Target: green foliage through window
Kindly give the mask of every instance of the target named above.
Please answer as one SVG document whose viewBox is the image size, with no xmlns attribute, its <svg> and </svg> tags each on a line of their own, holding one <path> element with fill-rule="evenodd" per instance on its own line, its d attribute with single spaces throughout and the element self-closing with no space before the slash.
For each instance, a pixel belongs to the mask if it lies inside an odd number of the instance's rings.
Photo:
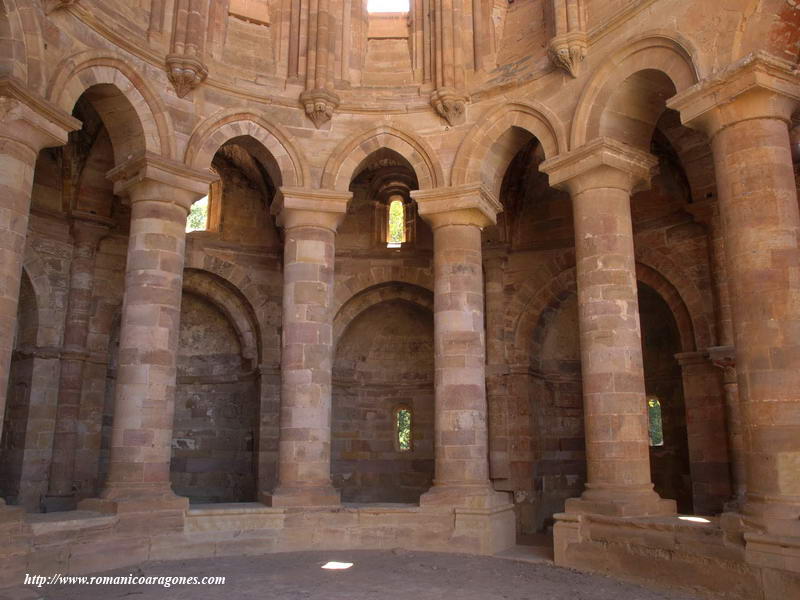
<svg viewBox="0 0 800 600">
<path fill-rule="evenodd" d="M 657 397 L 648 397 L 647 402 L 650 446 L 664 446 L 664 441 L 662 415 L 661 404 Z"/>
<path fill-rule="evenodd" d="M 208 209 L 208 196 L 207 196 L 197 201 L 192 205 L 187 219 L 186 232 L 199 231 L 203 231 L 207 229 Z"/>
<path fill-rule="evenodd" d="M 387 242 L 391 244 L 400 244 L 405 242 L 405 219 L 403 202 L 400 200 L 393 200 L 389 206 L 389 233 Z"/>
<path fill-rule="evenodd" d="M 400 409 L 396 411 L 396 432 L 398 449 L 402 451 L 407 451 L 411 450 L 412 431 L 411 426 L 411 411 L 408 409 Z"/>
</svg>

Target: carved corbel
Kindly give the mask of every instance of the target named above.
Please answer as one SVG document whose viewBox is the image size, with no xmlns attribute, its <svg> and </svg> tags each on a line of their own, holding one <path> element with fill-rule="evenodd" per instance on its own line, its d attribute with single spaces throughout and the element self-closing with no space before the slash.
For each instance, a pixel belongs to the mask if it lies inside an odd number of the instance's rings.
<svg viewBox="0 0 800 600">
<path fill-rule="evenodd" d="M 588 39 L 586 33 L 586 18 L 583 0 L 552 0 L 553 28 L 553 35 L 548 46 L 548 53 L 554 65 L 566 71 L 573 77 L 577 77 L 580 65 L 587 56 L 588 46 Z"/>
<path fill-rule="evenodd" d="M 166 70 L 169 78 L 175 88 L 177 95 L 182 98 L 202 83 L 206 78 L 208 73 L 207 68 L 203 61 L 203 53 L 205 45 L 207 12 L 209 4 L 208 0 L 176 0 L 175 9 L 175 20 L 170 54 L 166 58 Z"/>
<path fill-rule="evenodd" d="M 588 46 L 586 35 L 582 32 L 576 32 L 574 33 L 567 33 L 553 38 L 550 42 L 548 52 L 551 60 L 556 66 L 565 70 L 573 77 L 577 77 L 580 64 L 586 58 Z"/>
<path fill-rule="evenodd" d="M 431 96 L 431 104 L 438 114 L 447 121 L 449 125 L 453 126 L 465 122 L 466 97 L 449 88 L 442 88 L 434 91 Z"/>
<path fill-rule="evenodd" d="M 318 0 L 316 11 L 307 7 L 307 39 L 305 89 L 299 96 L 299 101 L 315 127 L 319 128 L 331 119 L 335 110 L 340 105 L 340 99 L 334 91 L 333 73 L 335 38 L 331 33 L 336 30 L 336 20 L 333 13 L 330 0 Z"/>
<path fill-rule="evenodd" d="M 78 0 L 45 0 L 45 11 L 48 15 L 53 12 L 59 9 L 67 8 L 76 4 Z"/>
<path fill-rule="evenodd" d="M 340 98 L 332 90 L 318 88 L 305 91 L 300 95 L 300 102 L 303 106 L 307 115 L 314 124 L 316 128 L 319 128 L 331 119 L 335 110 L 340 105 Z"/>
<path fill-rule="evenodd" d="M 208 71 L 206 67 L 199 59 L 188 56 L 181 55 L 168 55 L 166 59 L 167 73 L 169 79 L 175 88 L 178 97 L 183 98 L 191 91 L 201 84 L 206 79 Z"/>
</svg>

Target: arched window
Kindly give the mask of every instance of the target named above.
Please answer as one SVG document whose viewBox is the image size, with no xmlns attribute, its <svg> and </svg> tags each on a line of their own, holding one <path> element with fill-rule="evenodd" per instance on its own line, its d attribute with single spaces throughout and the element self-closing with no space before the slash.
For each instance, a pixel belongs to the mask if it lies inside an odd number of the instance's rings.
<svg viewBox="0 0 800 600">
<path fill-rule="evenodd" d="M 218 180 L 210 184 L 208 195 L 198 200 L 191 206 L 186 225 L 186 232 L 203 231 L 220 231 L 221 227 L 221 182 Z"/>
<path fill-rule="evenodd" d="M 404 203 L 398 196 L 390 201 L 388 213 L 387 242 L 387 247 L 392 248 L 399 248 L 406 240 L 406 220 Z"/>
<path fill-rule="evenodd" d="M 664 446 L 664 441 L 661 403 L 658 398 L 650 395 L 647 399 L 649 434 L 650 447 L 655 447 Z"/>
<path fill-rule="evenodd" d="M 411 409 L 405 406 L 396 408 L 394 421 L 395 427 L 395 446 L 397 450 L 403 452 L 412 450 L 412 413 Z"/>
<path fill-rule="evenodd" d="M 193 203 L 188 214 L 186 226 L 186 232 L 201 231 L 207 230 L 208 222 L 208 217 L 209 197 L 208 195 Z"/>
</svg>

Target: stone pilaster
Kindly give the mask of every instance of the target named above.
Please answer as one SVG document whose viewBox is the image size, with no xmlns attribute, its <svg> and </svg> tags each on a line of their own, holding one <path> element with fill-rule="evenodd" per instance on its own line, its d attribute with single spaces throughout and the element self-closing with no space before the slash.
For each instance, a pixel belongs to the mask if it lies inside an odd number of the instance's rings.
<svg viewBox="0 0 800 600">
<path fill-rule="evenodd" d="M 39 151 L 44 148 L 66 144 L 69 131 L 80 129 L 80 122 L 44 100 L 31 94 L 16 80 L 5 78 L 0 80 L 0 205 L 0 260 L 0 435 L 2 435 L 2 418 L 5 408 L 11 358 L 16 328 L 16 320 L 24 250 L 27 232 L 34 172 Z M 5 504 L 0 497 L 0 507 Z"/>
<path fill-rule="evenodd" d="M 730 464 L 726 420 L 726 405 L 722 391 L 721 374 L 706 352 L 686 352 L 675 355 L 681 367 L 683 387 L 686 409 L 686 418 L 694 513 L 705 515 L 714 515 L 720 513 L 731 496 Z"/>
<path fill-rule="evenodd" d="M 734 337 L 724 238 L 718 202 L 706 202 L 692 204 L 688 209 L 694 216 L 696 220 L 707 226 L 710 243 L 710 257 L 715 304 L 715 320 L 717 336 L 717 346 L 708 349 L 713 365 L 722 371 L 722 385 L 725 398 L 727 442 L 730 465 L 731 497 L 726 505 L 726 509 L 734 510 L 743 504 L 746 490 L 746 457 L 744 451 L 744 442 L 735 358 Z"/>
<path fill-rule="evenodd" d="M 412 192 L 421 216 L 432 226 L 434 237 L 435 447 L 435 477 L 433 487 L 421 497 L 421 505 L 467 506 L 473 508 L 487 508 L 509 504 L 507 494 L 492 491 L 489 479 L 487 408 L 485 374 L 484 297 L 481 246 L 481 228 L 496 223 L 496 215 L 501 209 L 499 202 L 480 186 L 465 187 Z"/>
<path fill-rule="evenodd" d="M 575 229 L 576 262 L 588 480 L 582 498 L 567 500 L 566 512 L 634 516 L 675 513 L 675 501 L 662 499 L 654 492 L 650 471 L 648 429 L 630 200 L 633 191 L 649 184 L 652 170 L 657 164 L 654 157 L 614 140 L 604 138 L 595 140 L 567 154 L 545 161 L 539 168 L 549 174 L 551 185 L 568 190 L 572 197 Z"/>
<path fill-rule="evenodd" d="M 83 383 L 83 370 L 87 355 L 86 343 L 89 331 L 89 321 L 91 317 L 95 256 L 99 242 L 109 232 L 109 224 L 93 215 L 73 213 L 72 231 L 73 245 L 61 365 L 52 458 L 50 468 L 48 494 L 44 502 L 47 511 L 74 509 L 75 497 L 73 487 L 78 424 Z"/>
<path fill-rule="evenodd" d="M 511 469 L 510 456 L 510 412 L 507 385 L 508 369 L 503 338 L 504 318 L 504 273 L 507 261 L 507 248 L 497 247 L 483 250 L 483 265 L 485 276 L 486 334 L 486 385 L 489 426 L 489 443 L 490 477 L 496 489 L 510 490 Z"/>
<path fill-rule="evenodd" d="M 728 269 L 738 377 L 747 460 L 747 493 L 742 511 L 748 523 L 776 534 L 800 536 L 800 338 L 800 249 L 798 245 L 800 222 L 789 134 L 790 117 L 800 105 L 800 87 L 792 64 L 757 52 L 728 67 L 713 79 L 699 83 L 670 100 L 668 105 L 681 113 L 682 122 L 705 131 L 712 141 Z"/>
<path fill-rule="evenodd" d="M 352 194 L 283 188 L 273 204 L 273 211 L 284 230 L 284 277 L 282 351 L 281 358 L 281 405 L 278 485 L 272 494 L 263 494 L 263 501 L 272 506 L 334 506 L 340 503 L 340 494 L 331 484 L 331 422 L 333 341 L 332 337 L 335 236 L 337 228 L 344 216 Z"/>
<path fill-rule="evenodd" d="M 131 205 L 131 219 L 121 323 L 118 367 L 113 422 L 109 474 L 100 498 L 80 502 L 81 507 L 117 513 L 151 513 L 149 518 L 136 517 L 149 526 L 163 528 L 179 526 L 189 500 L 175 496 L 171 489 L 170 478 L 171 447 L 176 383 L 176 368 L 184 260 L 186 220 L 191 203 L 207 194 L 213 177 L 157 156 L 146 154 L 132 159 L 110 172 L 109 176 L 115 183 L 115 194 L 129 198 Z M 154 515 L 157 511 L 164 511 L 160 521 Z"/>
</svg>

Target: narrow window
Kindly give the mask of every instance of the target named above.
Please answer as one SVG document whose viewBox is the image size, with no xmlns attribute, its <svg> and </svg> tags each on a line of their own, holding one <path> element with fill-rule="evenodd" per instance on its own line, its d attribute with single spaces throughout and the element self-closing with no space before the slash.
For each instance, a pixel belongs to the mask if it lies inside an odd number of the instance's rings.
<svg viewBox="0 0 800 600">
<path fill-rule="evenodd" d="M 399 199 L 390 201 L 388 215 L 388 226 L 387 247 L 392 248 L 400 248 L 402 243 L 406 241 L 405 220 L 405 213 L 403 201 Z"/>
<path fill-rule="evenodd" d="M 664 441 L 661 404 L 658 398 L 650 396 L 647 400 L 648 418 L 650 447 L 664 446 Z"/>
<path fill-rule="evenodd" d="M 186 232 L 201 231 L 207 230 L 208 226 L 209 197 L 205 196 L 192 205 L 187 219 Z"/>
<path fill-rule="evenodd" d="M 410 408 L 400 408 L 395 411 L 395 440 L 397 449 L 403 452 L 412 450 L 412 414 Z"/>
<path fill-rule="evenodd" d="M 369 0 L 367 6 L 367 11 L 370 13 L 395 12 L 409 12 L 409 0 Z"/>
</svg>

